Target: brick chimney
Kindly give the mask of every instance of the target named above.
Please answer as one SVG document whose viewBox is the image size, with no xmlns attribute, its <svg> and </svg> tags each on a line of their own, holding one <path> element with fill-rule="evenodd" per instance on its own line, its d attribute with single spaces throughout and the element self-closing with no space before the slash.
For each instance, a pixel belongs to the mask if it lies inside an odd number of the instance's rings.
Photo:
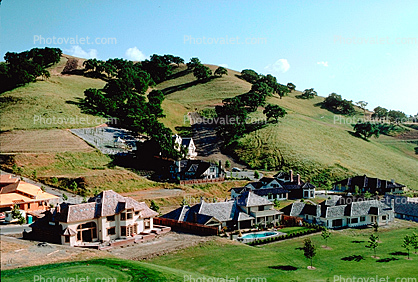
<svg viewBox="0 0 418 282">
<path fill-rule="evenodd" d="M 300 185 L 301 183 L 301 179 L 300 174 L 297 174 L 297 185 Z"/>
</svg>

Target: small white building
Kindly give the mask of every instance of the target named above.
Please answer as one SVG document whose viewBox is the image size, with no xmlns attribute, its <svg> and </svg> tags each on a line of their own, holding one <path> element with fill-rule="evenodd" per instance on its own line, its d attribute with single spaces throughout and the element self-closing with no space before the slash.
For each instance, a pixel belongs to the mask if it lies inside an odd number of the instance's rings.
<svg viewBox="0 0 418 282">
<path fill-rule="evenodd" d="M 175 148 L 177 151 L 181 151 L 181 147 L 185 148 L 186 154 L 185 158 L 190 159 L 195 159 L 197 155 L 196 148 L 196 147 L 192 138 L 182 138 L 180 135 L 176 134 L 172 136 L 174 143 Z"/>
</svg>

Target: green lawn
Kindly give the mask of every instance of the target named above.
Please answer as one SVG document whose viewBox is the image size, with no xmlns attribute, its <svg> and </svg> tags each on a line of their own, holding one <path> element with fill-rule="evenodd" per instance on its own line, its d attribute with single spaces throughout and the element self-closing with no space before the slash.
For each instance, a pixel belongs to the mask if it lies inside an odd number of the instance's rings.
<svg viewBox="0 0 418 282">
<path fill-rule="evenodd" d="M 59 278 L 63 279 L 62 281 L 73 281 L 64 279 L 74 279 L 74 281 L 82 282 L 81 278 L 88 279 L 83 282 L 92 281 L 107 281 L 111 282 L 140 281 L 158 282 L 169 281 L 184 281 L 184 276 L 195 278 L 202 277 L 202 275 L 189 272 L 150 264 L 119 259 L 96 259 L 94 260 L 45 265 L 9 270 L 1 270 L 1 280 L 13 282 L 34 281 L 60 281 Z"/>
<path fill-rule="evenodd" d="M 381 228 L 378 233 L 381 243 L 377 250 L 378 260 L 371 257 L 373 254 L 371 250 L 365 247 L 372 230 L 354 230 L 350 229 L 339 231 L 333 231 L 328 243 L 329 249 L 320 247 L 326 244 L 319 234 L 309 236 L 318 247 L 317 255 L 314 259 L 313 263 L 317 270 L 308 270 L 309 261 L 303 256 L 303 252 L 299 248 L 303 246 L 303 241 L 307 236 L 253 247 L 242 244 L 234 244 L 223 241 L 215 240 L 206 244 L 154 259 L 150 262 L 160 265 L 186 270 L 192 270 L 207 275 L 219 277 L 228 277 L 238 276 L 243 280 L 247 278 L 267 278 L 267 281 L 329 281 L 333 281 L 334 275 L 345 277 L 374 277 L 378 274 L 381 278 L 388 276 L 393 282 L 396 277 L 418 277 L 418 254 L 411 254 L 412 260 L 405 260 L 404 250 L 401 246 L 403 237 L 407 234 L 418 231 L 418 224 L 411 224 L 412 227 L 387 231 Z M 355 261 L 356 258 L 363 258 L 359 262 Z"/>
</svg>

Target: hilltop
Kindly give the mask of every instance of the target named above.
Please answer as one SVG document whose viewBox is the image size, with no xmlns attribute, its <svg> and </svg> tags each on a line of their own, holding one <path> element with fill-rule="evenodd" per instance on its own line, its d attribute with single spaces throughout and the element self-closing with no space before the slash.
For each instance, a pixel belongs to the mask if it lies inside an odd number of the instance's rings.
<svg viewBox="0 0 418 282">
<path fill-rule="evenodd" d="M 275 124 L 269 123 L 263 128 L 249 133 L 229 148 L 228 153 L 251 168 L 277 170 L 281 168 L 300 172 L 304 178 L 321 184 L 327 178 L 333 180 L 356 174 L 366 174 L 371 177 L 377 177 L 385 179 L 393 179 L 414 189 L 418 189 L 417 171 L 418 163 L 418 156 L 414 154 L 415 130 L 408 134 L 413 138 L 402 138 L 383 136 L 378 139 L 372 139 L 368 142 L 351 135 L 353 120 L 341 124 L 333 121 L 339 117 L 317 105 L 325 98 L 319 97 L 309 100 L 298 99 L 299 91 L 294 91 L 281 99 L 277 96 L 269 97 L 267 103 L 277 104 L 286 109 L 288 115 Z M 3 93 L 0 98 L 2 120 L 0 126 L 1 131 L 20 130 L 37 130 L 38 134 L 44 130 L 95 126 L 101 123 L 96 117 L 85 113 L 79 108 L 79 102 L 84 96 L 83 91 L 88 88 L 102 88 L 106 81 L 77 75 L 63 75 L 61 72 L 70 56 L 63 55 L 60 62 L 49 69 L 52 77 Z M 228 75 L 210 80 L 205 83 L 196 83 L 193 74 L 187 71 L 187 67 L 181 63 L 169 79 L 154 87 L 165 92 L 165 99 L 162 106 L 166 115 L 162 120 L 166 126 L 178 132 L 191 129 L 186 117 L 188 113 L 210 108 L 220 104 L 223 99 L 233 97 L 250 91 L 251 84 L 239 78 L 239 72 L 228 69 Z M 35 123 L 34 116 L 47 117 L 71 117 L 78 116 L 88 118 L 92 124 L 59 124 Z M 38 170 L 38 175 L 47 177 L 58 168 L 51 169 L 47 166 L 37 169 L 33 162 L 35 157 L 29 161 L 17 154 L 15 159 L 20 159 L 26 170 Z M 85 171 L 76 173 L 73 168 L 69 169 L 61 164 L 61 175 L 73 178 L 78 176 L 91 175 L 93 170 L 98 170 L 93 164 L 84 164 Z M 110 160 L 101 156 L 95 156 L 99 167 L 105 166 Z M 251 117 L 264 119 L 261 107 Z M 82 155 L 94 153 L 72 153 L 69 159 L 76 159 Z M 100 175 L 113 175 L 114 171 L 104 168 Z M 356 117 L 363 116 L 363 112 L 358 108 Z M 207 65 L 213 72 L 218 66 Z M 59 158 L 55 158 L 55 162 L 64 162 Z M 78 59 L 81 68 L 83 59 Z M 123 177 L 117 181 L 125 183 Z"/>
</svg>

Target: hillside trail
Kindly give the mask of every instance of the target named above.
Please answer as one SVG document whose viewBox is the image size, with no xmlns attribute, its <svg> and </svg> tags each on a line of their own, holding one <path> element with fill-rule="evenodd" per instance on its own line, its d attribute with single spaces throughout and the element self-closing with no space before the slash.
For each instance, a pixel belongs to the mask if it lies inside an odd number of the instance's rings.
<svg viewBox="0 0 418 282">
<path fill-rule="evenodd" d="M 205 121 L 210 120 L 203 117 L 198 113 L 196 112 L 188 113 L 190 121 L 192 128 L 192 137 L 196 147 L 196 151 L 198 155 L 196 159 L 207 161 L 221 161 L 223 166 L 227 160 L 231 163 L 231 167 L 246 168 L 246 165 L 240 163 L 232 157 L 221 152 L 220 146 L 222 142 L 217 135 L 216 129 L 216 125 Z"/>
</svg>

